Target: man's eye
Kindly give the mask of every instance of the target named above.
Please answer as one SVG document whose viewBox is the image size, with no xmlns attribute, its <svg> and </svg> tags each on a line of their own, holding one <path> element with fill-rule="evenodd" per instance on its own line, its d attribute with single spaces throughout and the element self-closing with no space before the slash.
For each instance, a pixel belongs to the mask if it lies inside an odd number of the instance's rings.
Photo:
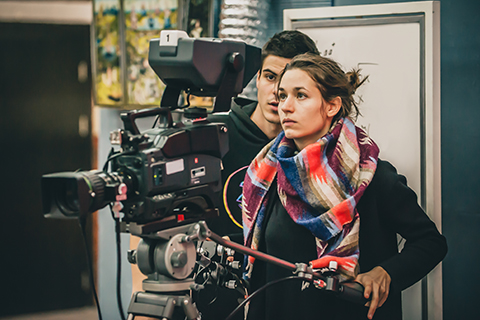
<svg viewBox="0 0 480 320">
<path fill-rule="evenodd" d="M 276 77 L 274 75 L 270 74 L 266 74 L 266 76 L 267 80 L 274 81 L 275 81 Z"/>
</svg>

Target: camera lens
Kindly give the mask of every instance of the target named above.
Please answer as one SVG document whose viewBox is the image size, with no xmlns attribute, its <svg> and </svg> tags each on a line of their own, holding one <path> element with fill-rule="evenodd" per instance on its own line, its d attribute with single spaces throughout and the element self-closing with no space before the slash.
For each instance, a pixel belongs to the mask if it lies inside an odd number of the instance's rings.
<svg viewBox="0 0 480 320">
<path fill-rule="evenodd" d="M 63 213 L 68 216 L 73 214 L 73 216 L 78 215 L 80 209 L 78 196 L 77 185 L 76 181 L 72 180 L 64 180 L 62 184 L 60 184 L 57 190 L 57 196 L 56 198 L 58 206 Z"/>
</svg>

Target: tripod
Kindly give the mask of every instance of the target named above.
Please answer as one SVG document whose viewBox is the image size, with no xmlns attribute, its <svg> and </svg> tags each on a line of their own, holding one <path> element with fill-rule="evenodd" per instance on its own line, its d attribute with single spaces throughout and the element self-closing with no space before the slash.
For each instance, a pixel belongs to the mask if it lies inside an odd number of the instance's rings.
<svg viewBox="0 0 480 320">
<path fill-rule="evenodd" d="M 138 315 L 171 320 L 198 319 L 198 311 L 192 302 L 189 292 L 190 286 L 195 283 L 191 275 L 194 269 L 196 260 L 196 252 L 195 245 L 192 240 L 187 234 L 193 225 L 185 225 L 148 234 L 137 235 L 142 238 L 136 250 L 129 252 L 129 262 L 137 264 L 141 272 L 147 276 L 142 285 L 144 291 L 135 292 L 132 296 L 128 310 L 128 320 L 132 320 Z M 136 229 L 133 224 L 131 231 Z"/>
</svg>

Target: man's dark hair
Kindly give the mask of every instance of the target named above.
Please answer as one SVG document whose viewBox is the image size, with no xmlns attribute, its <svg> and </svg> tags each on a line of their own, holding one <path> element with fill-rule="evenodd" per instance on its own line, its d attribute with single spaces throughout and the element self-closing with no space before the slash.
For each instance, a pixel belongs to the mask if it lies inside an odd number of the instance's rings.
<svg viewBox="0 0 480 320">
<path fill-rule="evenodd" d="M 262 49 L 262 65 L 267 56 L 272 55 L 284 58 L 290 59 L 300 54 L 307 53 L 320 54 L 314 42 L 310 37 L 303 33 L 299 31 L 295 30 L 286 30 L 276 34 L 266 42 Z"/>
</svg>

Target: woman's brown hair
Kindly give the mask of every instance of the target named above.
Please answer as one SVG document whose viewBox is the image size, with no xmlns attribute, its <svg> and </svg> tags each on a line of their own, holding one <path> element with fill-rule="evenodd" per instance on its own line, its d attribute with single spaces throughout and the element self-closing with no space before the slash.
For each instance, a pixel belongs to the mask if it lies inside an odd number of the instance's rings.
<svg viewBox="0 0 480 320">
<path fill-rule="evenodd" d="M 335 123 L 339 118 L 350 117 L 355 121 L 360 113 L 354 97 L 357 88 L 363 84 L 367 80 L 368 76 L 362 79 L 359 69 L 353 69 L 346 73 L 342 70 L 338 63 L 331 59 L 313 54 L 308 53 L 295 56 L 286 66 L 280 76 L 277 89 L 279 87 L 284 74 L 287 70 L 298 69 L 304 71 L 315 81 L 324 99 L 329 102 L 338 96 L 342 101 L 342 105 L 339 111 L 333 118 L 332 123 Z"/>
</svg>

